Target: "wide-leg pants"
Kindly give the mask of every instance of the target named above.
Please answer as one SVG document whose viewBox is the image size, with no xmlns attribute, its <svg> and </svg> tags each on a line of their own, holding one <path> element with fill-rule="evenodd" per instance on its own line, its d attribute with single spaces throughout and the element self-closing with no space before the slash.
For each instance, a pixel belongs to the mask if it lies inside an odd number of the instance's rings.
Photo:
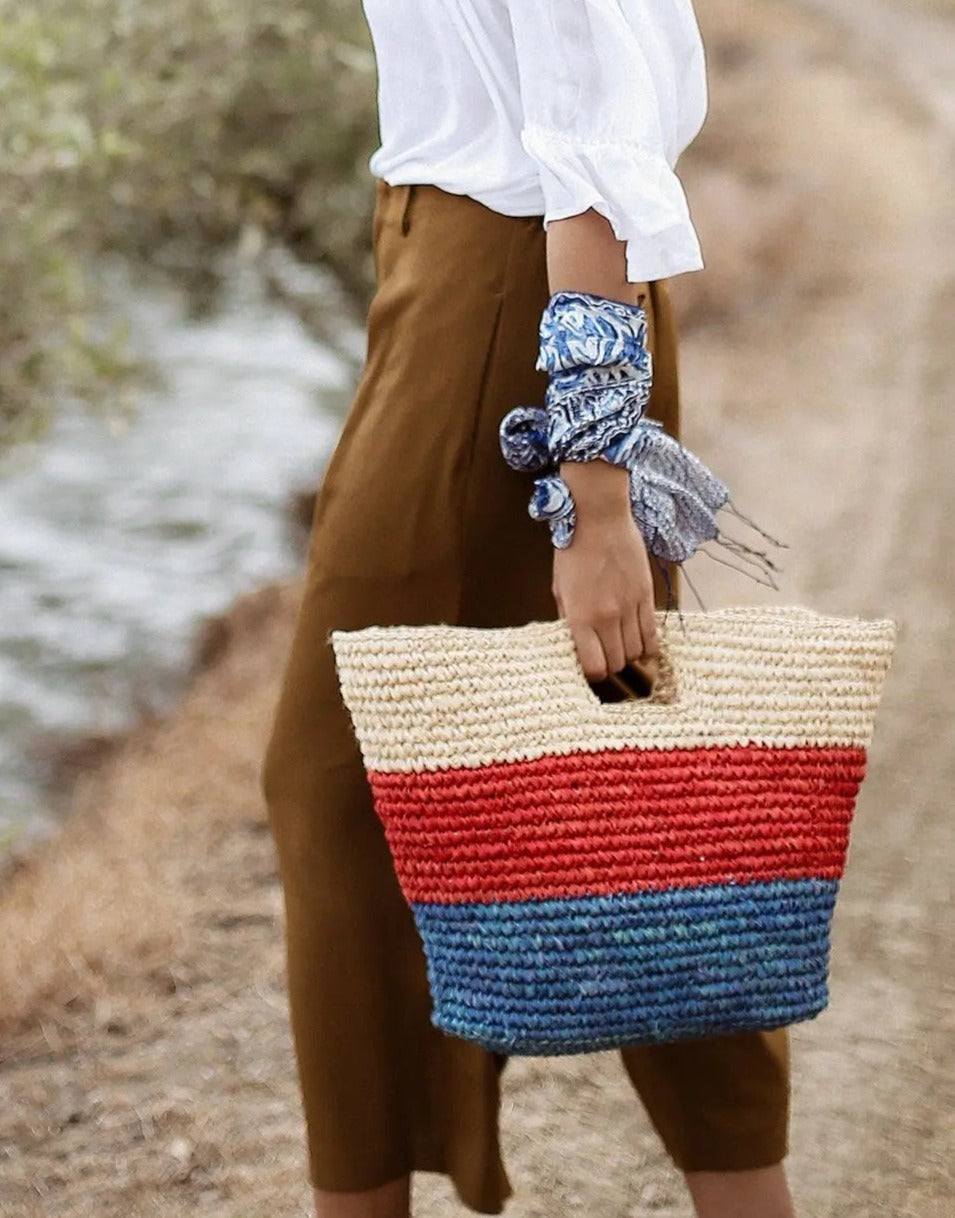
<svg viewBox="0 0 955 1218">
<path fill-rule="evenodd" d="M 510 470 L 499 451 L 498 424 L 512 405 L 541 403 L 546 380 L 535 369 L 538 321 L 548 297 L 541 218 L 505 218 L 474 201 L 429 187 L 380 185 L 373 230 L 378 289 L 369 312 L 366 368 L 317 497 L 304 593 L 263 770 L 263 784 L 284 887 L 291 1021 L 307 1126 L 311 1180 L 320 1189 L 365 1191 L 413 1170 L 445 1171 L 468 1207 L 497 1214 L 510 1191 L 498 1142 L 499 1075 L 505 1060 L 432 1027 L 424 958 L 411 914 L 400 893 L 335 672 L 329 631 L 383 624 L 447 622 L 488 628 L 556 617 L 549 529 L 526 513 L 533 476 Z M 778 1031 L 623 1050 L 622 1062 L 671 1156 L 682 1170 L 735 1170 L 776 1164 L 786 1152 L 789 1087 L 786 1032 Z M 650 412 L 675 434 L 679 423 L 675 335 L 664 283 L 646 286 L 655 376 Z"/>
</svg>

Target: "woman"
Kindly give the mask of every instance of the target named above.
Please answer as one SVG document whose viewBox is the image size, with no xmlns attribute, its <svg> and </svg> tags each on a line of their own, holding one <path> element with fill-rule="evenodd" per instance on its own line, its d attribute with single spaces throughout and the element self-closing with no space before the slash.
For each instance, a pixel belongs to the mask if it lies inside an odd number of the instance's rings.
<svg viewBox="0 0 955 1218">
<path fill-rule="evenodd" d="M 412 1170 L 445 1172 L 469 1208 L 497 1214 L 510 1191 L 498 1148 L 499 1057 L 433 1029 L 423 955 L 410 912 L 401 897 L 338 686 L 328 632 L 379 624 L 447 622 L 484 628 L 562 616 L 570 623 L 582 668 L 592 681 L 657 651 L 653 610 L 668 594 L 631 514 L 626 470 L 601 451 L 560 461 L 556 473 L 575 518 L 569 544 L 528 514 L 529 477 L 503 460 L 501 422 L 513 406 L 547 401 L 556 383 L 535 370 L 540 319 L 562 294 L 612 312 L 623 325 L 643 319 L 654 361 L 648 413 L 674 435 L 679 427 L 675 339 L 664 279 L 703 265 L 674 164 L 703 121 L 707 101 L 703 50 L 690 0 L 365 0 L 378 60 L 381 145 L 370 164 L 379 181 L 373 234 L 378 290 L 369 313 L 367 365 L 317 499 L 304 595 L 262 777 L 285 890 L 290 1003 L 318 1218 L 407 1218 Z M 782 1031 L 624 1050 L 622 1064 L 689 1187 L 699 1218 L 790 1218 L 792 1210 L 783 1170 L 788 1118 L 787 1040 Z"/>
</svg>

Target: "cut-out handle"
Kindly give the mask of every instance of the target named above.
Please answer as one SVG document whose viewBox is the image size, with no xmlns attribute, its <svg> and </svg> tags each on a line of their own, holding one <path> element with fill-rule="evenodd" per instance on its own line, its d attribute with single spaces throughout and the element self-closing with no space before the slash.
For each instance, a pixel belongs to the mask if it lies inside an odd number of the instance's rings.
<svg viewBox="0 0 955 1218">
<path fill-rule="evenodd" d="M 671 657 L 669 653 L 667 636 L 665 629 L 660 636 L 658 655 L 650 660 L 628 661 L 624 668 L 598 681 L 591 681 L 584 677 L 578 661 L 577 666 L 579 675 L 594 698 L 602 705 L 642 701 L 650 701 L 654 703 L 674 703 L 677 695 L 677 684 Z"/>
<path fill-rule="evenodd" d="M 595 695 L 604 703 L 608 703 L 647 698 L 651 696 L 658 676 L 658 664 L 654 661 L 630 661 L 618 673 L 610 673 L 607 677 L 600 680 L 588 682 Z"/>
</svg>

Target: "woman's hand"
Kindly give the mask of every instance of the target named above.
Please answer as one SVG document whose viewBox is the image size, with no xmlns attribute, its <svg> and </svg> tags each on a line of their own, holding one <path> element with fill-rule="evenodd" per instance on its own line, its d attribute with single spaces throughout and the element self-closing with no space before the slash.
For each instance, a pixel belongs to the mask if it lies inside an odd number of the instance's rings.
<svg viewBox="0 0 955 1218">
<path fill-rule="evenodd" d="M 584 462 L 564 462 L 559 469 L 575 500 L 576 522 L 573 540 L 567 548 L 554 550 L 552 589 L 560 616 L 569 621 L 581 666 L 589 681 L 598 681 L 623 668 L 628 661 L 646 660 L 658 655 L 658 638 L 654 608 L 654 589 L 647 550 L 630 511 L 627 471 L 600 459 Z"/>
</svg>

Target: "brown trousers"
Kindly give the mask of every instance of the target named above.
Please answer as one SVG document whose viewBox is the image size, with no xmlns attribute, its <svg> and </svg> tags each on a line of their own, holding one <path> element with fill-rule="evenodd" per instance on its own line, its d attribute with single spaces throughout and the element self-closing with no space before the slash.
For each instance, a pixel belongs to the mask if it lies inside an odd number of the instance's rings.
<svg viewBox="0 0 955 1218">
<path fill-rule="evenodd" d="M 548 297 L 541 218 L 511 218 L 430 186 L 379 187 L 373 238 L 379 287 L 368 318 L 368 352 L 363 378 L 321 485 L 314 518 L 305 590 L 263 772 L 263 782 L 284 885 L 291 1017 L 308 1132 L 311 1179 L 318 1188 L 349 1191 L 370 1189 L 415 1169 L 446 1172 L 472 1210 L 498 1214 L 510 1191 L 498 1144 L 499 1074 L 505 1060 L 433 1028 L 423 954 L 409 909 L 401 896 L 337 682 L 328 631 L 380 624 L 445 622 L 480 627 L 515 625 L 557 616 L 550 586 L 553 554 L 547 526 L 526 513 L 533 476 L 510 470 L 499 451 L 499 419 L 516 403 L 540 403 L 546 381 L 535 369 L 538 321 Z M 675 1163 L 684 1170 L 735 1170 L 775 1164 L 785 1155 L 789 1095 L 786 1033 L 781 1031 L 624 1050 L 622 1062 Z M 646 285 L 656 374 L 650 413 L 678 432 L 676 341 L 664 283 Z"/>
</svg>

